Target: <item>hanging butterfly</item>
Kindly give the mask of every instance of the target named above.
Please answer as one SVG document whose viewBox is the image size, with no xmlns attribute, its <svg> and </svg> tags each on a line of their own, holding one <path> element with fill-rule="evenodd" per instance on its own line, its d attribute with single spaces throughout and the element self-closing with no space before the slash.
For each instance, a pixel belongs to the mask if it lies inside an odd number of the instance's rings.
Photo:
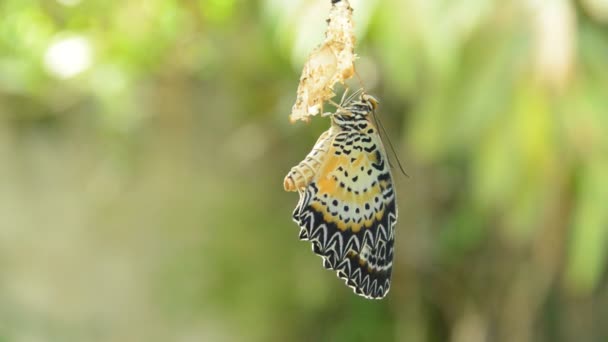
<svg viewBox="0 0 608 342">
<path fill-rule="evenodd" d="M 307 157 L 290 171 L 283 182 L 286 191 L 298 191 L 300 196 L 299 202 L 293 213 L 293 219 L 301 227 L 300 239 L 312 242 L 313 252 L 322 257 L 325 268 L 337 271 L 337 275 L 357 294 L 367 298 L 380 299 L 386 295 L 390 287 L 394 249 L 395 227 L 397 216 L 396 199 L 388 159 L 376 125 L 373 120 L 378 101 L 360 90 L 338 105 L 335 113 L 331 114 L 331 127 L 322 134 Z"/>
</svg>

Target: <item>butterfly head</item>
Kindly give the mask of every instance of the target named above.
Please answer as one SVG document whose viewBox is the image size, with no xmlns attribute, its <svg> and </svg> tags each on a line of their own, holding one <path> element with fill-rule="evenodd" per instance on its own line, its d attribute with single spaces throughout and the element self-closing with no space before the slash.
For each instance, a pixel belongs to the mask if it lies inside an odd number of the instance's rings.
<svg viewBox="0 0 608 342">
<path fill-rule="evenodd" d="M 375 111 L 377 109 L 379 101 L 374 97 L 370 95 L 364 93 L 361 95 L 360 102 L 368 106 L 369 110 L 370 113 Z"/>
</svg>

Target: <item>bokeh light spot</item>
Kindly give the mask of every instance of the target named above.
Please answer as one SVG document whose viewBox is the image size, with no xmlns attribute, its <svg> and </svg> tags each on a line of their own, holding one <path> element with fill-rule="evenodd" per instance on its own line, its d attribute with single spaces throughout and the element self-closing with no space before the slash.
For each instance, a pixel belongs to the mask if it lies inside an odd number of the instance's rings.
<svg viewBox="0 0 608 342">
<path fill-rule="evenodd" d="M 72 77 L 86 70 L 91 65 L 92 53 L 90 43 L 88 39 L 82 36 L 71 36 L 57 41 L 49 46 L 44 56 L 44 64 L 48 72 L 55 76 L 65 79 Z"/>
<path fill-rule="evenodd" d="M 65 6 L 71 7 L 74 6 L 78 5 L 81 1 L 82 0 L 57 0 L 57 2 Z"/>
</svg>

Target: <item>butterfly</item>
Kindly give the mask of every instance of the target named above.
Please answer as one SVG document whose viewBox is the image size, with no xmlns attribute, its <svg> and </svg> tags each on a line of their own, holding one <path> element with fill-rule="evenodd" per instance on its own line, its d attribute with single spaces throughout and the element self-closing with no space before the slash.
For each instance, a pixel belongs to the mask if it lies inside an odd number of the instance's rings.
<svg viewBox="0 0 608 342">
<path fill-rule="evenodd" d="M 331 127 L 323 133 L 305 159 L 289 171 L 284 181 L 285 190 L 299 193 L 300 199 L 292 215 L 293 219 L 300 227 L 300 239 L 312 242 L 313 252 L 322 257 L 324 267 L 335 271 L 356 294 L 372 299 L 382 299 L 388 292 L 390 287 L 397 215 L 396 197 L 388 160 L 378 129 L 373 120 L 378 104 L 376 99 L 360 90 L 338 105 L 335 113 L 331 113 Z"/>
</svg>

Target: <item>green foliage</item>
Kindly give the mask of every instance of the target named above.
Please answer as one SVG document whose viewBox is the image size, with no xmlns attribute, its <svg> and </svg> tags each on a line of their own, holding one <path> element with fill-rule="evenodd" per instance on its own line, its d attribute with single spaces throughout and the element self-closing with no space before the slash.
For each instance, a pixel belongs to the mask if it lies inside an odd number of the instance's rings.
<svg viewBox="0 0 608 342">
<path fill-rule="evenodd" d="M 303 59 L 322 38 L 329 1 L 230 0 L 184 1 L 166 0 L 74 1 L 3 0 L 0 4 L 0 273 L 0 340 L 89 341 L 191 340 L 266 341 L 536 341 L 607 340 L 608 330 L 601 318 L 608 315 L 607 257 L 608 227 L 608 17 L 601 1 L 506 2 L 502 1 L 352 0 L 358 32 L 358 77 L 381 102 L 379 114 L 387 128 L 410 177 L 396 176 L 400 212 L 393 286 L 385 301 L 368 301 L 355 296 L 323 267 L 308 245 L 297 240 L 298 227 L 289 219 L 298 195 L 282 191 L 282 178 L 305 154 L 328 123 L 316 117 L 310 125 L 287 123 Z"/>
</svg>

